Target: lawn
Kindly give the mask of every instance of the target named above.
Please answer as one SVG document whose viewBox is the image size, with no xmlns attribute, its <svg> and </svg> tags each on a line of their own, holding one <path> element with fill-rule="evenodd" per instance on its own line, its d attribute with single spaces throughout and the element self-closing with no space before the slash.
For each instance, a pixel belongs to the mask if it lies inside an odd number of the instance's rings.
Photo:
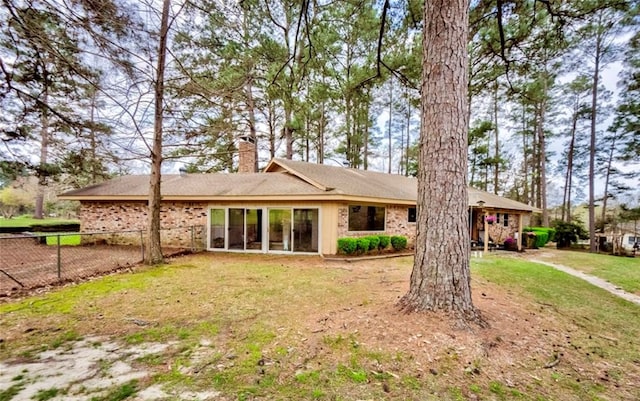
<svg viewBox="0 0 640 401">
<path fill-rule="evenodd" d="M 77 220 L 72 220 L 51 218 L 43 219 L 35 219 L 31 217 L 25 216 L 20 216 L 10 219 L 0 218 L 0 227 L 30 227 L 34 225 L 39 225 L 43 226 L 63 224 L 76 224 L 80 222 Z"/>
<path fill-rule="evenodd" d="M 161 390 L 168 400 L 197 393 L 201 399 L 238 400 L 274 399 L 283 400 L 630 400 L 640 400 L 640 308 L 554 269 L 526 261 L 492 256 L 473 260 L 472 275 L 474 302 L 492 327 L 467 330 L 456 327 L 455 321 L 437 314 L 399 314 L 395 302 L 407 291 L 412 258 L 387 259 L 353 263 L 327 262 L 317 257 L 205 254 L 176 258 L 170 265 L 154 268 L 141 267 L 130 273 L 113 275 L 36 296 L 0 304 L 0 364 L 0 385 L 0 399 L 15 400 L 48 392 L 53 400 L 73 399 L 150 399 L 144 395 Z M 48 370 L 56 370 L 56 358 L 73 353 L 78 366 L 82 348 L 99 357 L 89 379 L 34 389 L 36 362 L 46 358 Z M 140 377 L 114 381 L 125 367 L 144 374 Z M 104 375 L 104 387 L 99 391 L 91 387 Z M 3 367 L 19 373 L 3 378 Z M 67 364 L 66 376 L 78 377 Z M 156 352 L 141 353 L 142 348 Z"/>
<path fill-rule="evenodd" d="M 640 295 L 640 257 L 633 258 L 620 256 L 614 256 L 599 254 L 593 254 L 584 252 L 552 250 L 546 250 L 533 256 L 542 261 L 546 261 L 570 267 L 588 274 L 593 275 L 608 281 L 628 292 Z"/>
<path fill-rule="evenodd" d="M 59 235 L 60 245 L 65 246 L 75 246 L 80 245 L 81 241 L 81 234 L 71 234 L 65 233 Z M 52 246 L 58 246 L 58 235 L 47 234 L 46 240 L 46 244 Z"/>
</svg>

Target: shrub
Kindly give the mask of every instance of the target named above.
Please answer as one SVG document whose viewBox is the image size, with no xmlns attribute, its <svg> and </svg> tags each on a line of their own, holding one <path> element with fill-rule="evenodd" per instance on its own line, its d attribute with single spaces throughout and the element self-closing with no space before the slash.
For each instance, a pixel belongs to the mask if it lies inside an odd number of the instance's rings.
<svg viewBox="0 0 640 401">
<path fill-rule="evenodd" d="M 588 235 L 582 225 L 577 224 L 573 223 L 569 223 L 557 220 L 553 223 L 555 227 L 555 239 L 557 248 L 564 248 L 571 247 L 572 243 L 576 243 L 579 238 L 583 238 Z"/>
<path fill-rule="evenodd" d="M 369 240 L 369 251 L 377 250 L 380 243 L 380 239 L 378 236 L 374 235 L 370 236 L 365 237 Z"/>
<path fill-rule="evenodd" d="M 504 241 L 504 245 L 505 249 L 509 250 L 513 250 L 516 249 L 517 245 L 517 244 L 516 240 L 512 237 L 507 237 Z"/>
<path fill-rule="evenodd" d="M 407 238 L 403 236 L 391 236 L 390 240 L 392 248 L 397 251 L 405 249 L 407 245 Z"/>
<path fill-rule="evenodd" d="M 535 234 L 535 240 L 528 241 L 527 245 L 530 247 L 540 248 L 545 246 L 555 236 L 556 230 L 552 228 L 544 227 L 527 227 L 523 229 L 523 232 L 528 234 L 531 238 L 531 233 Z"/>
<path fill-rule="evenodd" d="M 358 245 L 357 239 L 355 238 L 343 237 L 345 238 L 339 238 L 338 241 L 338 252 L 350 255 L 356 252 Z"/>
<path fill-rule="evenodd" d="M 370 243 L 369 239 L 366 237 L 360 237 L 362 238 L 357 238 L 357 250 L 361 253 L 365 253 L 369 251 L 369 247 Z"/>
<path fill-rule="evenodd" d="M 378 235 L 379 240 L 379 244 L 378 246 L 380 250 L 386 249 L 390 244 L 390 237 L 387 235 Z"/>
</svg>

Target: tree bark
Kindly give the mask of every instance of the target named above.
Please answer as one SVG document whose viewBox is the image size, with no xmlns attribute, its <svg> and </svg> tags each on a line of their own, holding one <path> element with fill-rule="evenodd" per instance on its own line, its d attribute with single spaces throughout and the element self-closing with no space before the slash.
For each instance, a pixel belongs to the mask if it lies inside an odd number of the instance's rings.
<svg viewBox="0 0 640 401">
<path fill-rule="evenodd" d="M 145 251 L 145 264 L 159 264 L 164 262 L 161 246 L 160 232 L 161 224 L 160 219 L 161 197 L 161 176 L 162 154 L 163 118 L 164 78 L 164 74 L 166 59 L 168 24 L 168 17 L 170 0 L 164 0 L 163 5 L 158 52 L 157 73 L 154 91 L 155 102 L 154 119 L 154 132 L 153 147 L 151 153 L 151 171 L 149 197 L 148 207 L 149 209 L 149 221 L 147 231 L 147 245 Z"/>
<path fill-rule="evenodd" d="M 485 324 L 472 302 L 470 280 L 468 201 L 467 188 L 467 138 L 468 134 L 467 93 L 468 67 L 467 55 L 468 27 L 468 1 L 464 0 L 425 1 L 424 15 L 422 91 L 422 122 L 419 151 L 416 254 L 408 293 L 401 298 L 399 305 L 403 311 L 441 311 L 454 314 L 466 324 L 472 323 Z"/>
<path fill-rule="evenodd" d="M 48 182 L 47 175 L 47 171 L 49 144 L 49 123 L 48 110 L 46 106 L 48 103 L 48 86 L 50 83 L 46 69 L 47 68 L 43 68 L 44 79 L 43 79 L 45 87 L 43 93 L 43 104 L 41 118 L 41 143 L 38 177 L 37 190 L 35 201 L 34 219 L 44 219 L 44 203 L 45 191 Z"/>
<path fill-rule="evenodd" d="M 592 99 L 591 110 L 590 144 L 589 151 L 589 173 L 588 177 L 589 183 L 589 208 L 588 212 L 589 218 L 590 253 L 596 253 L 595 222 L 595 164 L 596 142 L 597 105 L 601 48 L 601 36 L 599 33 L 596 38 L 595 58 L 595 62 L 593 74 Z"/>
</svg>

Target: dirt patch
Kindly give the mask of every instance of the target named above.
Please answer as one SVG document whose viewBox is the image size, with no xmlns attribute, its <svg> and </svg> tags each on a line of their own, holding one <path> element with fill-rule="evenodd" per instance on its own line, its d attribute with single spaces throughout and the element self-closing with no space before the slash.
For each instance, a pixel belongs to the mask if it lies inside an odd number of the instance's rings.
<svg viewBox="0 0 640 401">
<path fill-rule="evenodd" d="M 136 383 L 149 377 L 150 372 L 134 365 L 137 359 L 164 352 L 173 345 L 148 343 L 135 346 L 123 347 L 115 342 L 107 341 L 102 338 L 94 337 L 67 344 L 61 348 L 40 353 L 26 361 L 0 362 L 0 390 L 6 390 L 13 386 L 18 389 L 14 400 L 28 400 L 36 398 L 38 394 L 55 389 L 64 389 L 64 394 L 53 399 L 83 401 L 104 397 L 115 389 L 130 383 Z M 166 399 L 177 395 L 169 394 L 157 386 L 151 386 L 135 395 L 138 401 Z M 193 399 L 207 400 L 218 394 L 210 391 L 201 393 L 193 392 L 180 399 L 185 400 Z"/>
</svg>

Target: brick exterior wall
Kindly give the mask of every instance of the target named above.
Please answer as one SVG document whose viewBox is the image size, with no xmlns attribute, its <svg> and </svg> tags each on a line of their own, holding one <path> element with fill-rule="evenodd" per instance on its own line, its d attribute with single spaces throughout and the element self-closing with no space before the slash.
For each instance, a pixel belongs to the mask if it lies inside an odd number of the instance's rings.
<svg viewBox="0 0 640 401">
<path fill-rule="evenodd" d="M 490 239 L 497 244 L 502 244 L 507 237 L 515 238 L 515 235 L 518 231 L 518 224 L 519 214 L 508 213 L 508 225 L 504 227 L 503 219 L 504 213 L 500 213 L 501 216 L 500 221 L 492 224 L 487 224 Z M 483 216 L 480 212 L 476 217 L 476 221 L 475 222 L 479 231 L 484 230 Z M 497 216 L 497 213 L 490 213 L 489 215 Z M 523 222 L 526 226 L 527 223 L 525 219 Z M 479 239 L 483 241 L 483 238 Z"/>
<path fill-rule="evenodd" d="M 147 226 L 148 212 L 147 202 L 141 201 L 139 202 L 81 202 L 80 212 L 81 232 L 109 232 L 138 231 L 132 233 L 113 235 L 108 235 L 103 238 L 92 236 L 93 240 L 105 241 L 111 244 L 130 245 L 140 245 L 140 230 L 145 230 Z M 190 202 L 163 202 L 161 208 L 161 236 L 162 244 L 166 246 L 187 247 L 204 243 L 206 236 L 205 227 L 207 223 L 207 204 Z"/>
<path fill-rule="evenodd" d="M 338 238 L 347 237 L 361 237 L 373 234 L 400 235 L 406 236 L 408 240 L 408 247 L 413 247 L 416 235 L 416 223 L 408 223 L 408 206 L 390 205 L 385 205 L 386 210 L 385 225 L 385 231 L 362 231 L 352 232 L 348 231 L 349 212 L 347 204 L 338 209 Z"/>
</svg>

